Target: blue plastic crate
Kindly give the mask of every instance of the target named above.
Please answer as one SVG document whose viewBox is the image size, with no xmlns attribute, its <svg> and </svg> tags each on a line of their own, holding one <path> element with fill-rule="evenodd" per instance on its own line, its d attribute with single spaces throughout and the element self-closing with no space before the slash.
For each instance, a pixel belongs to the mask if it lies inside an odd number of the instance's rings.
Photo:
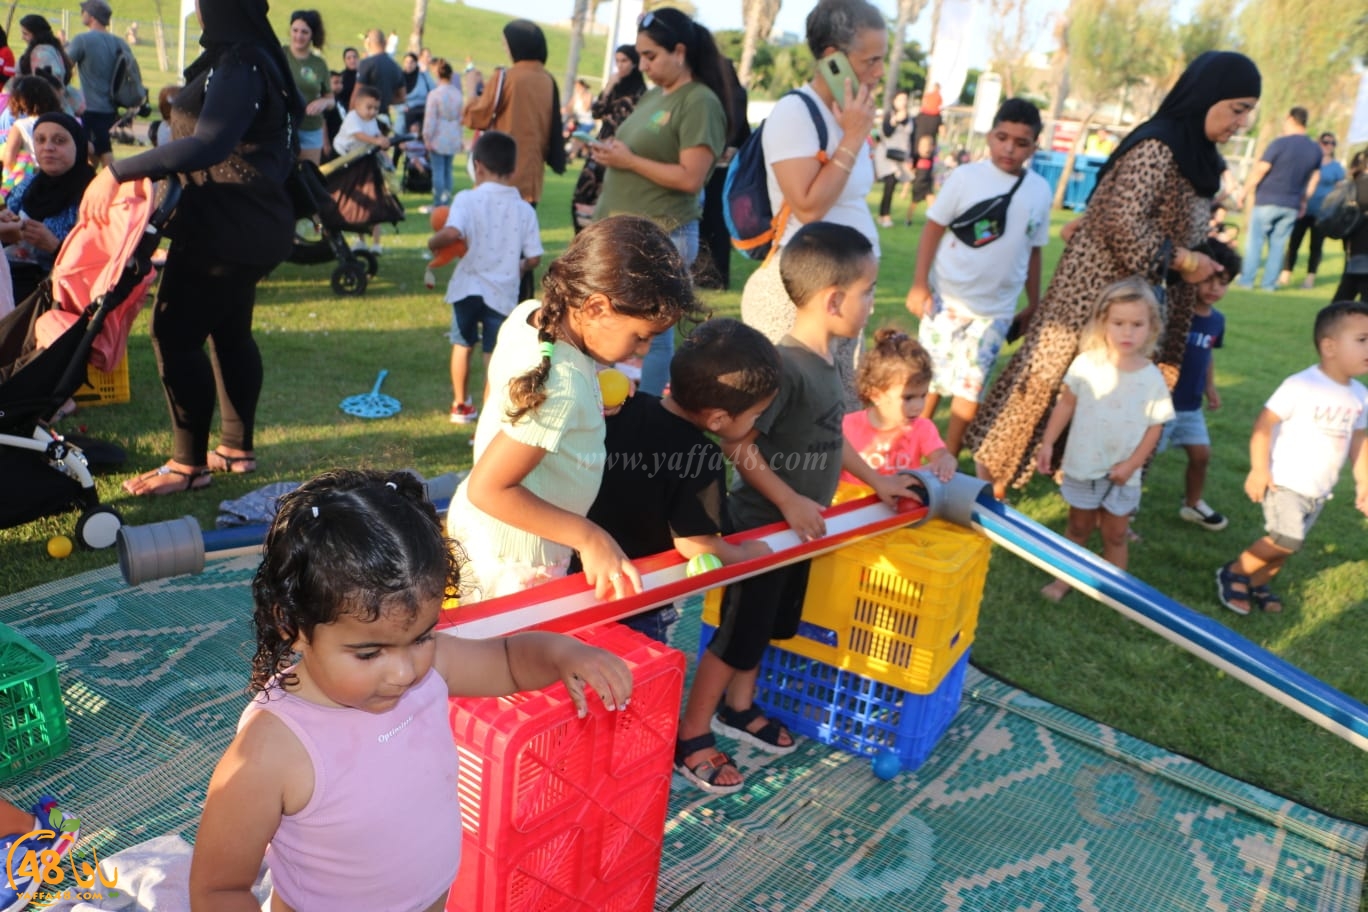
<svg viewBox="0 0 1368 912">
<path fill-rule="evenodd" d="M 898 755 L 903 770 L 914 770 L 926 761 L 958 711 L 969 659 L 968 650 L 950 669 L 936 690 L 920 696 L 770 645 L 762 659 L 757 682 L 756 702 L 768 716 L 785 724 L 793 732 L 858 755 L 871 755 L 890 751 Z M 701 625 L 699 654 L 710 643 L 715 627 Z"/>
</svg>

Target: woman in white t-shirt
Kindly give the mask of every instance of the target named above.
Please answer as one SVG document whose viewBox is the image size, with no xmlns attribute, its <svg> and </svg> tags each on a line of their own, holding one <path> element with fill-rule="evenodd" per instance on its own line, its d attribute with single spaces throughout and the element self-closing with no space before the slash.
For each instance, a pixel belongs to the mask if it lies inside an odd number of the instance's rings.
<svg viewBox="0 0 1368 912">
<path fill-rule="evenodd" d="M 763 138 L 771 206 L 776 214 L 786 204 L 791 212 L 775 251 L 803 224 L 821 219 L 855 228 L 870 239 L 877 257 L 879 250 L 878 231 L 865 199 L 874 182 L 874 168 L 866 142 L 875 121 L 874 95 L 884 75 L 888 41 L 886 24 L 880 9 L 864 0 L 823 0 L 809 14 L 806 25 L 807 44 L 818 61 L 840 52 L 849 60 L 855 84 L 848 83 L 842 97 L 837 97 L 820 74 L 797 90 L 813 101 L 826 126 L 826 149 L 819 149 L 819 134 L 808 104 L 794 94 L 781 98 L 766 121 Z M 774 254 L 749 279 L 742 294 L 742 319 L 777 343 L 793 325 L 795 310 L 779 279 L 778 254 Z M 854 371 L 860 348 L 860 339 L 835 339 L 832 353 L 846 389 L 848 411 L 861 407 L 854 386 Z"/>
</svg>

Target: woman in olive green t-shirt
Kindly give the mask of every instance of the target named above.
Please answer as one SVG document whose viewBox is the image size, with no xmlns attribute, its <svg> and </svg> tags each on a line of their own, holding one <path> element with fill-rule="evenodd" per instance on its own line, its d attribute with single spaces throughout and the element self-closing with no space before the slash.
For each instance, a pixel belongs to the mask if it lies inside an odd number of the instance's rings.
<svg viewBox="0 0 1368 912">
<path fill-rule="evenodd" d="M 323 114 L 333 103 L 328 65 L 323 57 L 314 52 L 315 47 L 320 50 L 324 47 L 324 27 L 319 13 L 314 10 L 300 10 L 293 13 L 290 25 L 290 42 L 283 47 L 294 81 L 305 102 L 304 116 L 296 126 L 300 141 L 300 159 L 320 163 L 325 142 Z"/>
<path fill-rule="evenodd" d="M 710 31 L 674 8 L 661 8 L 640 17 L 636 42 L 642 73 L 656 86 L 645 93 L 612 138 L 591 144 L 592 158 L 605 168 L 603 190 L 594 213 L 596 220 L 621 213 L 647 217 L 667 231 L 689 266 L 697 256 L 700 193 L 725 145 L 732 114 L 725 106 L 732 95 L 724 89 L 720 55 Z M 656 336 L 644 361 L 640 389 L 659 396 L 666 384 L 674 345 L 673 332 Z"/>
</svg>

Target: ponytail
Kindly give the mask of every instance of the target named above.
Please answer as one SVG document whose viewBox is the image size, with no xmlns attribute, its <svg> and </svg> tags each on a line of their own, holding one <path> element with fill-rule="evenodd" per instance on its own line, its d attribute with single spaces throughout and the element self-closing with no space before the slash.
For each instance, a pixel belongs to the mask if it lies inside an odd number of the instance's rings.
<svg viewBox="0 0 1368 912">
<path fill-rule="evenodd" d="M 510 422 L 515 423 L 528 413 L 536 410 L 547 398 L 545 387 L 550 371 L 556 337 L 555 330 L 566 314 L 565 301 L 553 299 L 547 295 L 535 315 L 539 348 L 541 356 L 537 366 L 525 373 L 514 378 L 509 382 L 508 393 L 510 406 L 506 414 Z"/>
</svg>

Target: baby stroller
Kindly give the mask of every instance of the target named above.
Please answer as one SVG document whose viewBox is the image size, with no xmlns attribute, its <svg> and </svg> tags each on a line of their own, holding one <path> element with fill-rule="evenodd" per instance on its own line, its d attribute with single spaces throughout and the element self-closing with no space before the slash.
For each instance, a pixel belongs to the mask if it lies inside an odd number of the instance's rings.
<svg viewBox="0 0 1368 912">
<path fill-rule="evenodd" d="M 75 528 L 75 540 L 93 549 L 112 546 L 123 520 L 113 508 L 100 505 L 86 453 L 49 426 L 60 408 L 87 380 L 87 363 L 94 360 L 113 365 L 122 355 L 127 329 L 155 275 L 149 261 L 180 195 L 179 183 L 167 182 L 163 201 L 153 210 L 150 182 L 124 184 L 110 209 L 110 224 L 100 228 L 88 222 L 78 223 L 60 250 L 51 277 L 0 322 L 0 475 L 5 493 L 0 499 L 0 527 L 11 527 L 78 507 L 83 510 Z"/>
<path fill-rule="evenodd" d="M 365 145 L 319 167 L 308 162 L 298 162 L 294 184 L 297 231 L 289 262 L 308 265 L 337 261 L 331 279 L 332 290 L 339 295 L 359 295 L 365 292 L 369 278 L 378 272 L 379 258 L 368 250 L 351 250 L 346 241 L 347 233 L 368 234 L 375 225 L 388 222 L 397 226 L 404 218 L 405 211 L 389 181 L 393 172 L 385 158 L 386 152 L 377 146 Z M 412 135 L 391 136 L 392 144 L 411 141 Z"/>
<path fill-rule="evenodd" d="M 427 150 L 421 139 L 404 143 L 400 148 L 404 159 L 402 188 L 405 192 L 423 194 L 432 192 L 432 172 Z"/>
</svg>

